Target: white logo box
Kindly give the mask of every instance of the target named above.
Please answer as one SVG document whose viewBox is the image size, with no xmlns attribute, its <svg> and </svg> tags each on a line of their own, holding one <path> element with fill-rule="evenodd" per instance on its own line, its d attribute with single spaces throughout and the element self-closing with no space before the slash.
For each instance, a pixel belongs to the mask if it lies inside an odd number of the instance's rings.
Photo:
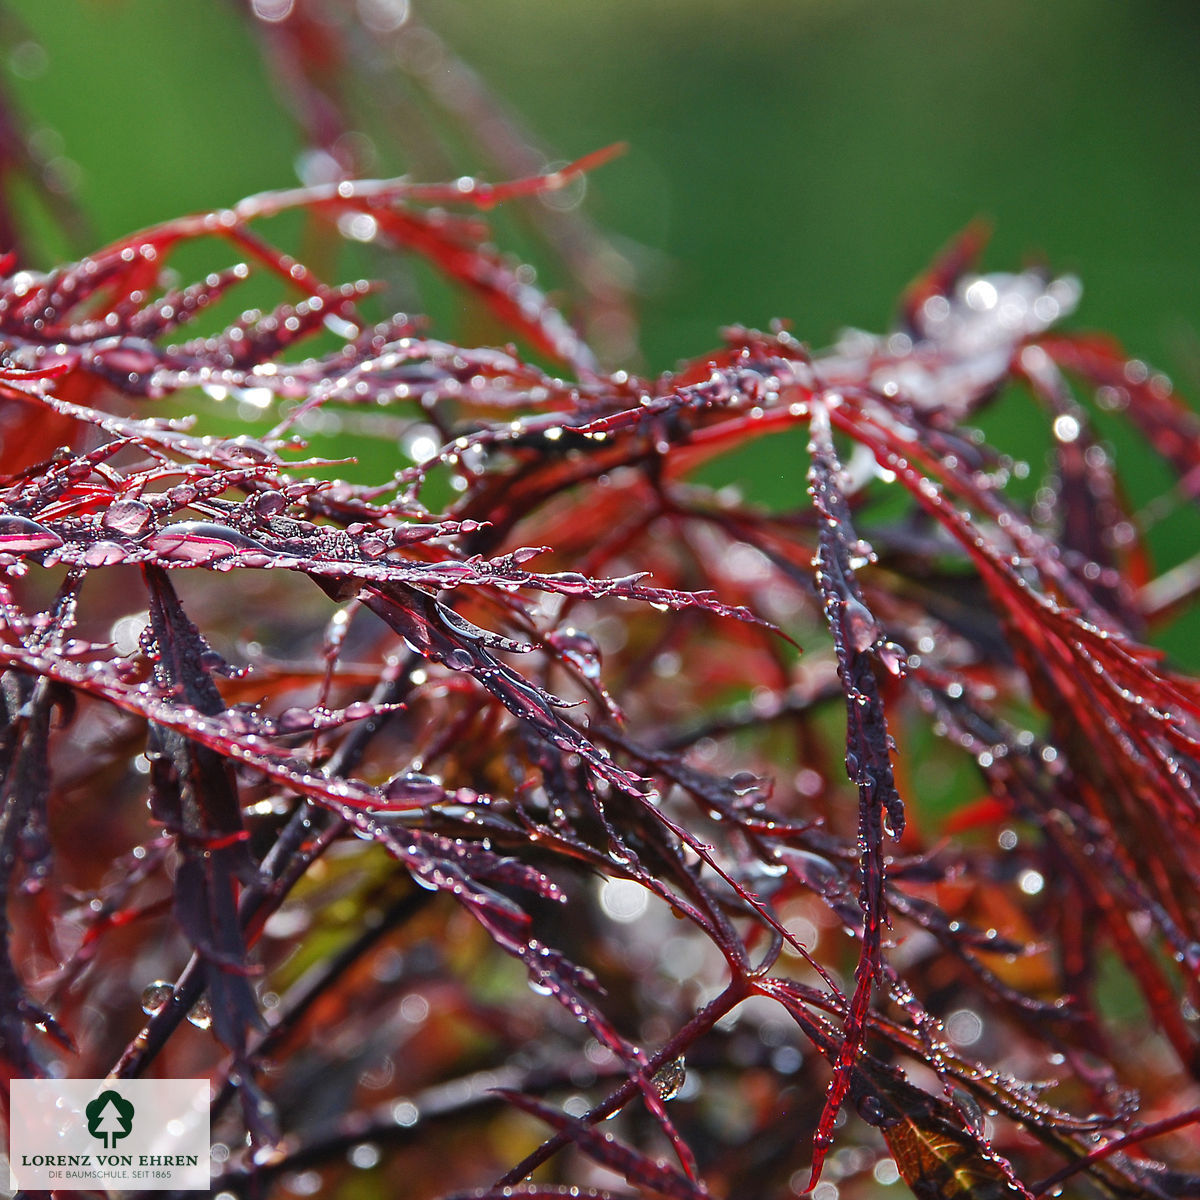
<svg viewBox="0 0 1200 1200">
<path fill-rule="evenodd" d="M 68 1080 L 14 1079 L 11 1085 L 9 1148 L 9 1184 L 12 1189 L 50 1191 L 93 1190 L 210 1190 L 209 1081 L 202 1079 Z"/>
</svg>

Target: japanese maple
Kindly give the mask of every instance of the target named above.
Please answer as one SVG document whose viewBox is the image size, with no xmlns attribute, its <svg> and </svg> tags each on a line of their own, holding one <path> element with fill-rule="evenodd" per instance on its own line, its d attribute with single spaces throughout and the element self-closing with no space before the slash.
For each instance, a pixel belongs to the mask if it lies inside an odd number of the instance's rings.
<svg viewBox="0 0 1200 1200">
<path fill-rule="evenodd" d="M 1103 337 L 1060 330 L 1081 298 L 1076 281 L 1039 270 L 981 274 L 982 234 L 970 229 L 904 295 L 894 329 L 813 352 L 785 328 L 727 330 L 721 345 L 656 378 L 605 366 L 586 334 L 489 241 L 483 211 L 556 193 L 611 154 L 506 182 L 363 180 L 334 152 L 352 115 L 317 102 L 314 36 L 304 9 L 261 32 L 302 116 L 337 177 L 154 226 L 43 274 L 9 256 L 0 285 L 0 537 L 4 934 L 0 947 L 0 1057 L 5 1075 L 211 1075 L 216 1194 L 347 1194 L 363 1169 L 378 1171 L 380 1195 L 769 1197 L 834 1185 L 846 1199 L 875 1196 L 900 1177 L 916 1197 L 1181 1196 L 1199 1193 L 1197 769 L 1200 690 L 1148 643 L 1154 627 L 1192 599 L 1195 571 L 1158 574 L 1092 412 L 1130 422 L 1191 494 L 1200 466 L 1200 426 L 1168 381 Z M 321 247 L 341 238 L 422 259 L 503 321 L 513 345 L 459 346 L 411 315 L 380 316 L 372 283 L 331 281 L 267 239 L 264 221 L 299 213 Z M 727 452 L 781 436 L 796 448 L 789 503 L 768 507 L 706 479 Z M 1031 399 L 1045 418 L 1048 464 L 1017 461 L 978 432 L 980 418 Z M 539 227 L 577 270 L 597 237 L 579 218 L 539 209 Z M 357 471 L 312 449 L 337 425 L 378 446 Z M 196 242 L 210 247 L 212 272 L 185 285 L 169 282 L 173 254 Z M 230 313 L 239 288 L 274 277 L 278 305 Z M 594 276 L 587 313 L 626 313 L 626 298 Z M 500 150 L 520 144 L 510 126 L 490 124 Z"/>
</svg>

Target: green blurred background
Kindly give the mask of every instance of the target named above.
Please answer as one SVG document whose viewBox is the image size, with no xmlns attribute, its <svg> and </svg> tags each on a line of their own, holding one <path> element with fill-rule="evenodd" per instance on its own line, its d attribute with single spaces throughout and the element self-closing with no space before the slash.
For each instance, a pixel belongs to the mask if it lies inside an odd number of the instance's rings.
<svg viewBox="0 0 1200 1200">
<path fill-rule="evenodd" d="M 995 222 L 992 265 L 1013 266 L 1032 254 L 1085 277 L 1085 322 L 1118 332 L 1131 348 L 1194 383 L 1200 375 L 1200 6 L 1193 1 L 1122 3 L 1117 0 L 654 0 L 414 0 L 415 10 L 482 74 L 554 151 L 569 159 L 612 141 L 629 141 L 629 154 L 591 180 L 589 212 L 607 231 L 645 247 L 644 345 L 655 368 L 708 348 L 720 324 L 790 318 L 799 334 L 819 345 L 842 323 L 880 327 L 900 287 L 954 231 L 979 214 Z M 7 51 L 29 78 L 14 81 L 25 108 L 62 135 L 64 154 L 80 167 L 79 194 L 105 240 L 185 210 L 217 206 L 250 191 L 293 183 L 297 140 L 234 6 L 208 0 L 10 0 L 8 8 L 47 51 L 44 63 L 23 49 L 10 22 Z"/>
<path fill-rule="evenodd" d="M 823 345 L 845 324 L 882 329 L 903 286 L 955 232 L 979 215 L 995 225 L 987 266 L 1009 270 L 1033 259 L 1080 274 L 1086 291 L 1076 326 L 1105 329 L 1174 378 L 1186 393 L 1200 396 L 1200 5 L 1193 0 L 1129 3 L 1112 0 L 564 0 L 412 0 L 413 12 L 474 68 L 561 160 L 622 140 L 630 150 L 590 178 L 584 211 L 613 238 L 637 271 L 644 368 L 663 369 L 715 345 L 721 325 L 785 319 L 810 344 Z M 205 0 L 9 0 L 3 29 L 10 87 L 72 176 L 100 241 L 189 210 L 221 206 L 251 191 L 293 184 L 300 142 L 236 5 Z M 1133 444 L 1122 448 L 1134 502 L 1144 505 L 1167 480 Z M 1199 532 L 1189 520 L 1168 519 L 1156 547 L 1166 566 L 1190 553 Z M 795 489 L 785 450 L 765 449 L 764 486 Z M 381 171 L 400 172 L 410 165 L 385 141 L 379 141 Z M 356 84 L 368 107 L 377 78 L 365 70 Z M 1042 452 L 1017 429 L 1015 453 Z M 463 148 L 455 172 L 480 166 Z"/>
</svg>

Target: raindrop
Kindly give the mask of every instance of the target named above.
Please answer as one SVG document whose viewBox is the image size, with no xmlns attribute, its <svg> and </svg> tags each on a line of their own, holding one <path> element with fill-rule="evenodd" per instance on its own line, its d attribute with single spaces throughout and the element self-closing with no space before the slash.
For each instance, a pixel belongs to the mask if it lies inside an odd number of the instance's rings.
<svg viewBox="0 0 1200 1200">
<path fill-rule="evenodd" d="M 444 661 L 447 666 L 456 671 L 468 671 L 474 666 L 474 659 L 470 652 L 463 648 L 455 648 L 445 655 Z"/>
<path fill-rule="evenodd" d="M 885 1126 L 889 1119 L 889 1111 L 878 1097 L 872 1094 L 866 1094 L 859 1099 L 856 1106 L 859 1116 L 868 1124 L 877 1127 Z"/>
<path fill-rule="evenodd" d="M 676 1097 L 686 1082 L 686 1066 L 685 1059 L 682 1055 L 660 1067 L 652 1077 L 651 1082 L 657 1092 L 660 1099 L 665 1102 L 669 1101 Z"/>
<path fill-rule="evenodd" d="M 594 681 L 599 679 L 601 671 L 601 652 L 595 640 L 588 634 L 572 626 L 565 626 L 548 634 L 546 641 L 562 656 L 563 660 L 575 667 L 585 679 Z"/>
<path fill-rule="evenodd" d="M 975 1098 L 961 1087 L 953 1087 L 951 1091 L 953 1100 L 968 1127 L 976 1133 L 983 1133 L 985 1122 L 983 1111 Z"/>
<path fill-rule="evenodd" d="M 889 673 L 898 678 L 904 678 L 907 672 L 908 660 L 907 653 L 903 647 L 894 642 L 886 641 L 878 648 L 877 655 L 880 661 Z"/>
<path fill-rule="evenodd" d="M 309 731 L 313 730 L 315 722 L 313 712 L 306 708 L 296 706 L 284 710 L 275 721 L 276 728 L 280 734 L 286 734 Z"/>
<path fill-rule="evenodd" d="M 101 526 L 107 531 L 137 538 L 150 524 L 152 517 L 151 509 L 144 503 L 134 500 L 120 500 L 113 503 L 105 512 L 101 519 Z"/>
<path fill-rule="evenodd" d="M 268 518 L 281 512 L 287 505 L 287 498 L 278 492 L 264 492 L 254 498 L 254 510 L 260 517 Z"/>
<path fill-rule="evenodd" d="M 277 456 L 262 442 L 246 435 L 242 435 L 223 441 L 220 445 L 220 449 L 226 452 L 231 452 L 241 457 L 252 461 L 265 462 L 278 461 Z"/>
<path fill-rule="evenodd" d="M 752 772 L 743 770 L 735 773 L 730 777 L 729 782 L 735 796 L 739 798 L 743 798 L 754 795 L 761 795 L 764 790 L 762 780 Z"/>
<path fill-rule="evenodd" d="M 0 552 L 13 554 L 35 553 L 63 546 L 63 540 L 49 528 L 36 521 L 23 517 L 12 515 L 0 516 Z"/>
<path fill-rule="evenodd" d="M 208 563 L 235 554 L 241 549 L 268 550 L 263 544 L 227 526 L 206 522 L 180 522 L 163 529 L 148 540 L 145 544 L 164 560 L 197 563 Z"/>
<path fill-rule="evenodd" d="M 443 798 L 444 792 L 441 782 L 432 776 L 413 770 L 408 770 L 392 777 L 381 786 L 381 791 L 385 799 L 390 802 L 409 800 L 437 800 Z"/>
<path fill-rule="evenodd" d="M 82 556 L 83 563 L 88 567 L 97 568 L 116 564 L 124 561 L 127 557 L 126 550 L 120 545 L 110 540 L 102 540 L 89 545 Z"/>
<path fill-rule="evenodd" d="M 192 1025 L 202 1030 L 207 1030 L 211 1028 L 213 1021 L 211 1004 L 207 995 L 202 995 L 195 1003 L 188 1014 L 187 1019 Z"/>
<path fill-rule="evenodd" d="M 793 874 L 807 886 L 818 894 L 827 895 L 841 887 L 841 875 L 836 866 L 827 859 L 809 851 L 798 849 L 790 849 L 782 852 Z"/>
<path fill-rule="evenodd" d="M 141 1006 L 144 1013 L 153 1016 L 162 1010 L 171 1000 L 174 994 L 174 987 L 169 983 L 162 980 L 156 980 L 145 988 L 141 996 Z"/>
<path fill-rule="evenodd" d="M 577 595 L 587 594 L 593 589 L 585 575 L 575 572 L 561 572 L 544 575 L 541 580 L 551 585 L 554 591 L 566 594 Z"/>
<path fill-rule="evenodd" d="M 843 600 L 842 622 L 851 647 L 859 653 L 864 653 L 876 644 L 880 636 L 880 629 L 869 609 L 858 600 L 851 597 Z"/>
</svg>

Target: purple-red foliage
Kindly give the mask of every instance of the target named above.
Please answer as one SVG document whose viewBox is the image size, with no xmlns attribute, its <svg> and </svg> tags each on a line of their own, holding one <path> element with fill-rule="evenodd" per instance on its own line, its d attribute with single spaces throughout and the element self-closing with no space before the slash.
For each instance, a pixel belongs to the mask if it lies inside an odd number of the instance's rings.
<svg viewBox="0 0 1200 1200">
<path fill-rule="evenodd" d="M 1086 402 L 1127 416 L 1190 491 L 1200 470 L 1197 421 L 1163 379 L 1100 338 L 1050 331 L 1077 303 L 1076 283 L 1037 272 L 976 274 L 979 232 L 968 232 L 907 295 L 895 330 L 811 353 L 787 332 L 729 331 L 722 347 L 656 379 L 606 370 L 570 321 L 487 241 L 479 209 L 563 187 L 601 156 L 508 185 L 333 181 L 162 224 L 44 275 L 7 265 L 0 289 L 1 874 L 8 902 L 0 951 L 0 1061 L 5 1075 L 212 1075 L 216 1191 L 255 1196 L 337 1186 L 356 1167 L 379 1165 L 382 1189 L 412 1197 L 778 1196 L 832 1177 L 845 1198 L 874 1196 L 897 1169 L 916 1197 L 1030 1197 L 1080 1186 L 1107 1197 L 1190 1196 L 1200 1191 L 1197 762 L 1200 692 L 1142 639 L 1195 589 L 1194 571 L 1157 577 Z M 478 348 L 437 340 L 411 318 L 365 319 L 366 283 L 332 284 L 263 239 L 258 222 L 284 211 L 425 260 L 487 304 L 523 347 Z M 339 482 L 303 442 L 322 414 L 383 411 L 415 454 L 371 482 Z M 795 500 L 773 511 L 704 484 L 702 467 L 729 449 L 792 433 Z M 977 434 L 976 416 L 1025 390 L 1046 414 L 1053 467 L 1043 482 Z M 293 294 L 190 339 L 180 332 L 254 273 L 276 274 Z M 161 286 L 175 249 L 212 237 L 248 260 L 181 289 Z M 272 429 L 240 437 L 194 389 L 269 413 Z M 154 413 L 166 397 L 199 404 L 196 419 Z"/>
</svg>

